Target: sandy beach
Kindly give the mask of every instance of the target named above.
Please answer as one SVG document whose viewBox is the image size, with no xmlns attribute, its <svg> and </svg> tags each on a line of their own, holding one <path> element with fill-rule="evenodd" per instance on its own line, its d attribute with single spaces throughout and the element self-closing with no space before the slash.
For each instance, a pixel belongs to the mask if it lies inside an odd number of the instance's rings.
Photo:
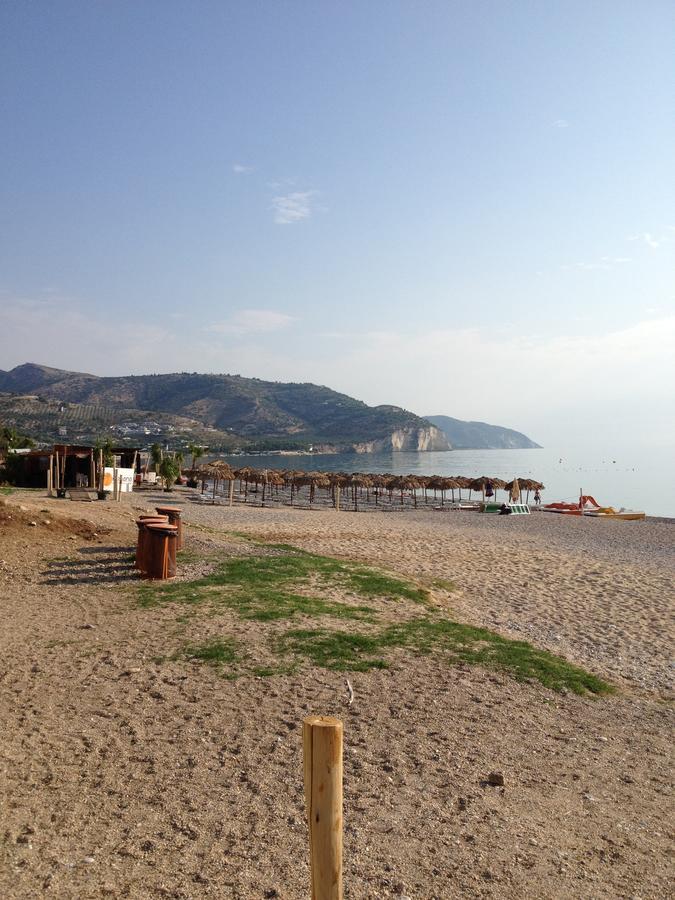
<svg viewBox="0 0 675 900">
<path fill-rule="evenodd" d="M 308 896 L 307 832 L 304 821 L 301 724 L 307 714 L 335 714 L 345 723 L 345 896 L 351 898 L 660 898 L 669 894 L 672 871 L 672 668 L 675 525 L 669 521 L 613 522 L 541 514 L 507 518 L 455 512 L 360 513 L 216 506 L 195 502 L 190 491 L 138 493 L 115 503 L 79 504 L 47 498 L 39 492 L 16 491 L 0 506 L 0 592 L 4 608 L 0 671 L 2 839 L 0 853 L 0 892 L 4 897 L 303 898 Z M 225 676 L 216 668 L 178 654 L 184 645 L 225 635 L 247 644 L 254 659 L 287 623 L 262 624 L 241 618 L 232 608 L 168 603 L 145 607 L 138 602 L 139 580 L 131 568 L 136 516 L 168 498 L 182 507 L 188 551 L 182 577 L 197 578 L 216 560 L 261 552 L 244 536 L 376 566 L 428 589 L 445 616 L 553 651 L 612 684 L 617 692 L 596 697 L 551 691 L 535 681 L 519 682 L 504 673 L 395 649 L 389 668 L 349 674 L 303 663 L 288 674 Z M 410 614 L 405 607 L 377 600 L 383 622 Z M 492 771 L 504 773 L 504 787 L 486 784 Z M 345 674 L 355 690 L 349 706 Z"/>
</svg>

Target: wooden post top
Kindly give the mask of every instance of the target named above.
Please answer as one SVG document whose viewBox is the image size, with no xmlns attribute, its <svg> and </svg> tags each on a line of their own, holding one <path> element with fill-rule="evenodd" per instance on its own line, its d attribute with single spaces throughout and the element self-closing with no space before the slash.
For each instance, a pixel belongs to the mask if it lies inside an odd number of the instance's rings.
<svg viewBox="0 0 675 900">
<path fill-rule="evenodd" d="M 310 716 L 303 719 L 304 724 L 311 727 L 316 727 L 337 728 L 342 729 L 343 725 L 342 721 L 336 718 L 329 716 Z"/>
</svg>

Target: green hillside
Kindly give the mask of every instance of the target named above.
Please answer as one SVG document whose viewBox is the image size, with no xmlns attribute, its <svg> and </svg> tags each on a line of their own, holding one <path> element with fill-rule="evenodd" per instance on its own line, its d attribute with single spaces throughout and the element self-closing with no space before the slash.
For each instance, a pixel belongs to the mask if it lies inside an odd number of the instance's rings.
<svg viewBox="0 0 675 900">
<path fill-rule="evenodd" d="M 405 449 L 449 449 L 446 438 L 427 421 L 403 409 L 392 406 L 370 407 L 361 401 L 314 384 L 270 382 L 233 375 L 186 373 L 114 377 L 104 377 L 55 369 L 27 363 L 8 372 L 0 371 L 0 391 L 14 396 L 14 408 L 8 397 L 4 400 L 5 413 L 22 419 L 18 394 L 33 405 L 24 411 L 27 417 L 39 418 L 46 431 L 55 426 L 47 422 L 48 414 L 64 416 L 63 404 L 74 404 L 73 413 L 85 421 L 88 415 L 93 429 L 118 424 L 123 421 L 163 418 L 163 425 L 180 432 L 207 433 L 210 445 L 253 447 L 303 448 L 313 444 L 328 448 L 343 449 L 403 441 Z M 27 421 L 17 421 L 16 425 L 27 429 Z"/>
</svg>

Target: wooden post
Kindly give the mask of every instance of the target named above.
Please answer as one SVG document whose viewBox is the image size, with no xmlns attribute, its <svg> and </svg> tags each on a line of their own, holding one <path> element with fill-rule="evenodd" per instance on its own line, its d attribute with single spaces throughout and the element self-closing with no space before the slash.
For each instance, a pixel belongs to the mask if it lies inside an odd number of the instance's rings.
<svg viewBox="0 0 675 900">
<path fill-rule="evenodd" d="M 103 455 L 103 450 L 99 448 L 99 486 L 98 490 L 103 493 L 104 483 L 104 478 Z"/>
<path fill-rule="evenodd" d="M 57 491 L 60 487 L 60 476 L 59 459 L 59 455 L 57 450 L 55 456 L 55 469 L 56 487 Z"/>
<path fill-rule="evenodd" d="M 335 497 L 336 501 L 335 506 L 336 511 L 340 511 L 340 501 L 341 489 L 340 485 L 336 485 L 335 491 L 336 489 Z"/>
<path fill-rule="evenodd" d="M 232 479 L 229 483 L 229 504 L 230 508 L 233 504 L 234 490 L 234 479 Z"/>
<path fill-rule="evenodd" d="M 53 455 L 50 454 L 49 460 L 48 481 L 48 496 L 51 497 L 53 496 Z"/>
<path fill-rule="evenodd" d="M 92 447 L 90 450 L 90 461 L 89 484 L 89 489 L 94 489 L 96 480 L 95 477 L 95 472 L 94 451 Z"/>
<path fill-rule="evenodd" d="M 118 474 L 117 467 L 115 459 L 113 466 L 113 484 L 112 497 L 113 501 L 117 501 L 118 497 Z"/>
<path fill-rule="evenodd" d="M 313 716 L 304 719 L 303 727 L 305 800 L 308 820 L 310 849 L 312 900 L 343 900 L 342 868 L 343 817 L 342 810 L 343 768 L 343 722 L 331 717 Z"/>
<path fill-rule="evenodd" d="M 133 459 L 132 464 L 132 484 L 131 491 L 133 492 L 136 486 L 136 469 L 139 455 L 138 450 L 135 450 Z"/>
</svg>

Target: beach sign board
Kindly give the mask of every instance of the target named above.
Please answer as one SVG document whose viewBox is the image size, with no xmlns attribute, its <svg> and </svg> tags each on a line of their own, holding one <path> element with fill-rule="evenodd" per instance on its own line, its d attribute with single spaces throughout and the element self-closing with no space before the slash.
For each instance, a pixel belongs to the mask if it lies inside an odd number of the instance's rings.
<svg viewBox="0 0 675 900">
<path fill-rule="evenodd" d="M 116 470 L 111 467 L 104 467 L 103 489 L 107 492 L 113 492 L 114 488 L 114 477 L 116 471 L 120 492 L 132 492 L 134 480 L 134 469 L 130 468 L 117 468 Z"/>
</svg>

